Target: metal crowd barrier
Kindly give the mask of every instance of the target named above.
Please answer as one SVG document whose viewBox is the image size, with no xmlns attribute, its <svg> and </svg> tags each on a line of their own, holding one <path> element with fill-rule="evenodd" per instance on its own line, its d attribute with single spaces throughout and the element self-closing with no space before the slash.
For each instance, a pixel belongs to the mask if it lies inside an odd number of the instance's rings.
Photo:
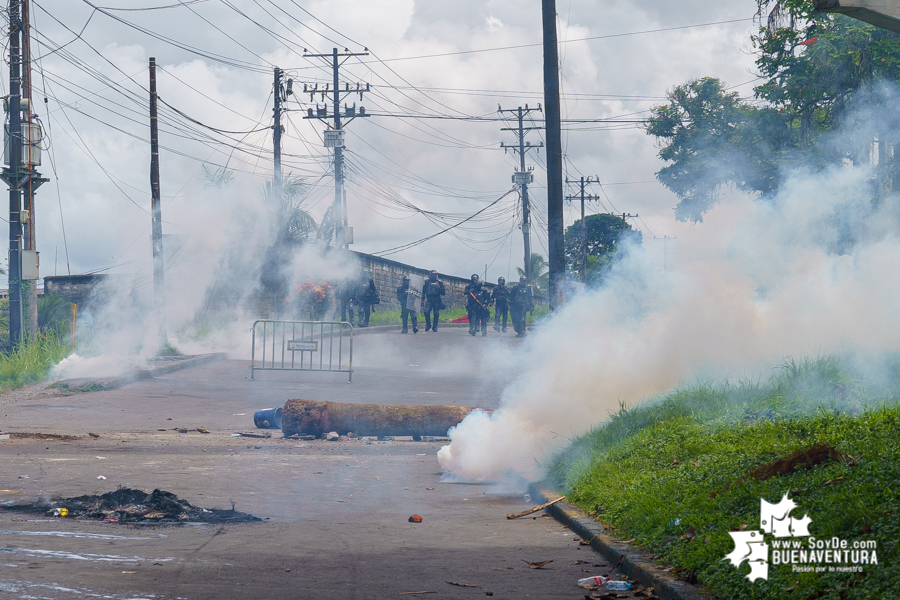
<svg viewBox="0 0 900 600">
<path fill-rule="evenodd" d="M 251 380 L 255 379 L 255 371 L 320 371 L 348 373 L 349 379 L 352 383 L 353 329 L 352 324 L 345 322 L 295 321 L 261 319 L 254 322 L 252 329 L 251 363 L 250 368 Z M 257 364 L 257 354 L 261 355 Z"/>
</svg>

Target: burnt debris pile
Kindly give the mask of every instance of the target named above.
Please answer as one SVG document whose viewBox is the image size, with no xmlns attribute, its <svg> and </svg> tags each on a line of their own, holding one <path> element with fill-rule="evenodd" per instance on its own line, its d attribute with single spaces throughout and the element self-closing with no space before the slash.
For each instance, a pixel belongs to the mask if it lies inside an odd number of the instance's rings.
<svg viewBox="0 0 900 600">
<path fill-rule="evenodd" d="M 56 498 L 49 502 L 43 501 L 28 504 L 6 506 L 6 510 L 53 516 L 63 516 L 67 518 L 92 519 L 123 523 L 182 523 L 191 522 L 214 523 L 232 523 L 261 521 L 257 517 L 231 509 L 205 509 L 197 507 L 169 492 L 156 489 L 151 492 L 129 488 L 121 488 L 115 491 L 99 495 L 88 495 L 70 498 Z"/>
</svg>

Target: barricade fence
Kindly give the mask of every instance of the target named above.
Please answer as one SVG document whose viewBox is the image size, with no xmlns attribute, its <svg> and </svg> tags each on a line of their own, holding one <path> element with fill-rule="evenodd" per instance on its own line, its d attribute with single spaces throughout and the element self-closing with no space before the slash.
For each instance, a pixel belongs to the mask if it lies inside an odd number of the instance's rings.
<svg viewBox="0 0 900 600">
<path fill-rule="evenodd" d="M 252 331 L 250 376 L 251 380 L 255 379 L 255 371 L 318 371 L 348 373 L 348 382 L 352 382 L 353 336 L 353 328 L 350 323 L 334 321 L 299 321 L 259 319 L 253 323 Z"/>
</svg>

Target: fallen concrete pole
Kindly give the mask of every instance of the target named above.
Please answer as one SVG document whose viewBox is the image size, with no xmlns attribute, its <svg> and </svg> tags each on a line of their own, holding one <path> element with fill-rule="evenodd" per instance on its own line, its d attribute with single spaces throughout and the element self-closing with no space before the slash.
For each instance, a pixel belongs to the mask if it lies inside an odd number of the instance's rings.
<svg viewBox="0 0 900 600">
<path fill-rule="evenodd" d="M 450 428 L 462 421 L 476 407 L 384 405 L 313 401 L 300 399 L 291 399 L 285 403 L 282 414 L 282 431 L 285 436 L 298 434 L 319 436 L 329 432 L 337 432 L 343 435 L 351 432 L 363 436 L 445 436 Z"/>
</svg>

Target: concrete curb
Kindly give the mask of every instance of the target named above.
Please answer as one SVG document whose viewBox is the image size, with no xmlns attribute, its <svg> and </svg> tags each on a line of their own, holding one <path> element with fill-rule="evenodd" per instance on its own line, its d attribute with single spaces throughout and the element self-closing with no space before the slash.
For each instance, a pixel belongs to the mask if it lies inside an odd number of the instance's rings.
<svg viewBox="0 0 900 600">
<path fill-rule="evenodd" d="M 604 533 L 601 525 L 577 507 L 563 501 L 544 509 L 558 521 L 565 525 L 584 540 L 589 540 L 592 548 L 614 565 L 619 563 L 618 570 L 625 575 L 654 590 L 655 594 L 665 600 L 712 600 L 712 596 L 702 593 L 699 588 L 677 578 L 668 571 L 640 553 L 637 549 Z M 562 494 L 531 484 L 530 493 L 542 503 L 558 498 Z"/>
<path fill-rule="evenodd" d="M 116 389 L 137 381 L 150 379 L 154 377 L 197 366 L 226 359 L 227 355 L 223 353 L 215 353 L 211 354 L 198 355 L 142 370 L 123 376 L 98 379 L 86 378 L 76 378 L 64 380 L 53 383 L 50 387 L 76 392 L 102 391 Z"/>
</svg>

